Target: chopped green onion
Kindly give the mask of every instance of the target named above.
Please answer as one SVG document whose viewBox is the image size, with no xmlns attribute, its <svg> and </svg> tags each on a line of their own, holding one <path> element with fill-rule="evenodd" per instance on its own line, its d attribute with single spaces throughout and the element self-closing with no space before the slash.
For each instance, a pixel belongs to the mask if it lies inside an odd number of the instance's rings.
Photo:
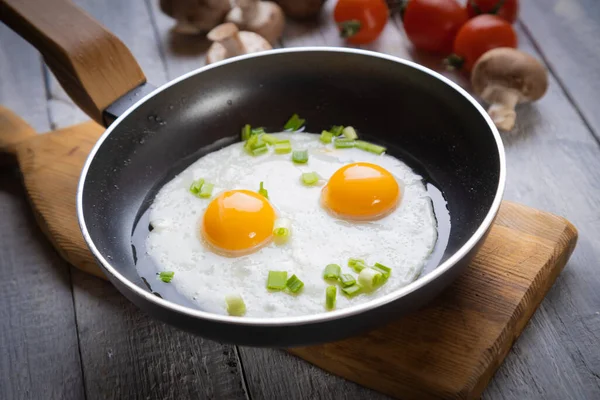
<svg viewBox="0 0 600 400">
<path fill-rule="evenodd" d="M 383 153 L 387 150 L 385 147 L 373 144 L 365 141 L 360 140 L 356 140 L 358 141 L 355 141 L 355 147 L 372 153 L 377 154 L 379 155 Z"/>
<path fill-rule="evenodd" d="M 388 279 L 391 273 L 391 268 L 390 268 L 379 263 L 374 263 L 376 264 L 372 267 L 371 268 L 381 273 L 386 280 Z"/>
<path fill-rule="evenodd" d="M 323 130 L 320 137 L 320 141 L 323 143 L 328 144 L 326 143 L 331 143 L 333 138 L 334 134 L 328 131 Z"/>
<path fill-rule="evenodd" d="M 287 281 L 287 271 L 269 271 L 268 275 L 267 284 L 267 288 L 273 290 L 281 290 L 285 289 Z"/>
<path fill-rule="evenodd" d="M 361 292 L 362 288 L 360 285 L 356 284 L 354 284 L 354 285 L 342 288 L 342 292 L 349 297 L 353 297 L 357 295 Z"/>
<path fill-rule="evenodd" d="M 308 151 L 306 150 L 302 150 L 298 151 L 293 151 L 292 156 L 292 158 L 293 162 L 298 163 L 306 163 L 308 160 Z"/>
<path fill-rule="evenodd" d="M 172 279 L 174 275 L 174 272 L 172 271 L 166 271 L 158 273 L 159 277 L 159 279 L 166 283 L 169 283 Z"/>
<path fill-rule="evenodd" d="M 348 266 L 354 270 L 355 272 L 360 273 L 365 267 L 366 269 L 366 264 L 364 260 L 361 259 L 351 258 L 348 261 Z"/>
<path fill-rule="evenodd" d="M 252 150 L 252 154 L 255 156 L 263 154 L 268 152 L 268 148 L 266 144 L 263 144 L 263 145 Z"/>
<path fill-rule="evenodd" d="M 265 132 L 264 128 L 262 127 L 257 127 L 259 128 L 254 128 L 251 130 L 251 134 L 253 135 L 264 134 Z"/>
<path fill-rule="evenodd" d="M 280 245 L 285 243 L 289 240 L 291 233 L 291 220 L 287 218 L 282 217 L 275 220 L 273 232 L 273 239 L 276 244 Z"/>
<path fill-rule="evenodd" d="M 341 272 L 341 268 L 339 265 L 335 264 L 331 264 L 327 265 L 323 273 L 324 280 L 325 279 L 333 279 L 337 280 L 340 276 Z"/>
<path fill-rule="evenodd" d="M 305 123 L 305 119 L 301 119 L 298 115 L 299 114 L 293 114 L 292 116 L 287 122 L 284 127 L 284 130 L 289 130 L 296 131 L 300 129 L 303 125 Z"/>
<path fill-rule="evenodd" d="M 286 141 L 278 141 L 274 146 L 275 153 L 279 154 L 283 154 L 290 153 L 292 150 L 291 144 L 289 140 L 284 140 Z"/>
<path fill-rule="evenodd" d="M 205 181 L 203 181 L 205 180 L 201 178 L 191 183 L 189 190 L 190 192 L 195 195 L 198 195 Z"/>
<path fill-rule="evenodd" d="M 286 285 L 287 289 L 292 293 L 296 293 L 301 290 L 304 285 L 304 283 L 294 274 L 287 280 Z"/>
<path fill-rule="evenodd" d="M 311 172 L 307 173 L 302 173 L 301 178 L 302 183 L 308 186 L 316 184 L 319 180 L 320 178 L 318 174 L 314 172 Z"/>
<path fill-rule="evenodd" d="M 346 287 L 354 285 L 356 282 L 355 278 L 350 274 L 342 274 L 341 276 L 340 274 L 339 280 L 343 287 Z"/>
<path fill-rule="evenodd" d="M 244 141 L 248 140 L 250 138 L 251 134 L 251 126 L 248 124 L 247 124 L 242 128 L 241 135 L 241 139 Z"/>
<path fill-rule="evenodd" d="M 205 183 L 202 187 L 198 195 L 199 197 L 204 198 L 209 198 L 211 197 L 214 186 L 214 184 L 210 183 Z"/>
<path fill-rule="evenodd" d="M 355 129 L 351 126 L 350 126 L 343 128 L 343 136 L 347 138 L 347 139 L 354 140 L 358 138 L 358 136 Z"/>
<path fill-rule="evenodd" d="M 376 287 L 380 282 L 383 278 L 382 273 L 375 270 L 371 268 L 364 268 L 360 273 L 358 277 L 358 281 L 361 286 L 366 288 L 370 290 Z"/>
<path fill-rule="evenodd" d="M 252 151 L 255 149 L 265 145 L 262 139 L 259 135 L 253 135 L 249 137 L 244 146 L 245 150 L 252 155 Z"/>
<path fill-rule="evenodd" d="M 337 291 L 337 287 L 333 285 L 331 285 L 326 288 L 326 309 L 331 310 L 335 308 Z"/>
<path fill-rule="evenodd" d="M 336 148 L 353 148 L 355 143 L 355 141 L 350 139 L 336 139 L 334 142 L 335 149 Z"/>
<path fill-rule="evenodd" d="M 276 144 L 279 140 L 274 136 L 270 134 L 266 134 L 266 133 L 262 135 L 261 136 L 263 141 L 268 144 L 271 145 L 272 145 Z"/>
<path fill-rule="evenodd" d="M 265 197 L 265 198 L 269 199 L 268 192 L 265 188 L 264 189 L 263 183 L 261 180 L 259 187 L 258 193 Z"/>
<path fill-rule="evenodd" d="M 332 127 L 329 131 L 335 136 L 339 136 L 342 134 L 344 127 L 345 126 L 332 126 Z"/>
<path fill-rule="evenodd" d="M 227 311 L 229 315 L 236 316 L 243 316 L 246 311 L 246 306 L 242 297 L 238 294 L 230 294 L 226 295 L 225 299 L 227 306 Z"/>
</svg>

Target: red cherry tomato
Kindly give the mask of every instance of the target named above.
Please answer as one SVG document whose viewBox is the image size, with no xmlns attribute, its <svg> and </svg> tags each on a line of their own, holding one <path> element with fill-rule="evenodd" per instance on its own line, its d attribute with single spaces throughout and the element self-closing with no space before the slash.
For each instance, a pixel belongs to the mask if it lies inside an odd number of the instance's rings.
<svg viewBox="0 0 600 400">
<path fill-rule="evenodd" d="M 489 50 L 500 47 L 506 47 L 517 48 L 517 36 L 511 24 L 499 17 L 488 14 L 483 14 L 468 21 L 458 32 L 454 42 L 454 54 L 463 60 L 462 68 L 470 72 L 479 57 Z"/>
<path fill-rule="evenodd" d="M 436 53 L 449 54 L 452 50 L 452 46 L 455 36 L 462 25 L 469 19 L 465 9 L 455 0 L 409 0 L 403 12 L 403 23 L 406 34 L 408 38 L 417 49 L 423 50 Z"/>
<path fill-rule="evenodd" d="M 378 38 L 387 23 L 389 16 L 389 10 L 387 4 L 384 0 L 339 0 L 334 9 L 334 19 L 338 25 L 341 36 L 345 38 L 349 43 L 356 44 L 366 44 L 371 42 Z"/>
<path fill-rule="evenodd" d="M 511 23 L 515 22 L 517 18 L 519 7 L 519 0 L 467 0 L 467 12 L 470 19 L 481 14 L 494 14 Z"/>
</svg>

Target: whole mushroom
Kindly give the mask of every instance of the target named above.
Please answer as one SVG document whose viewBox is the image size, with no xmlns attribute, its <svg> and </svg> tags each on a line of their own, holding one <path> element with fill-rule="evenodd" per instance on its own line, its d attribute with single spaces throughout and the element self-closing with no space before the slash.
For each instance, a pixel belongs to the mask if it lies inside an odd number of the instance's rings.
<svg viewBox="0 0 600 400">
<path fill-rule="evenodd" d="M 173 29 L 174 32 L 182 34 L 197 34 L 207 32 L 224 21 L 225 17 L 231 8 L 230 0 L 160 0 L 160 9 L 167 15 L 176 20 L 176 24 Z"/>
<path fill-rule="evenodd" d="M 249 0 L 234 0 L 235 7 L 228 13 L 225 19 L 227 22 L 231 22 L 237 25 L 239 29 L 254 32 L 260 35 L 269 41 L 272 45 L 276 44 L 278 39 L 282 35 L 285 23 L 285 16 L 280 6 L 271 1 Z"/>
<path fill-rule="evenodd" d="M 281 7 L 287 16 L 293 19 L 300 20 L 313 19 L 317 17 L 321 11 L 322 7 L 326 0 L 275 0 Z"/>
<path fill-rule="evenodd" d="M 474 92 L 489 104 L 488 113 L 497 127 L 502 130 L 509 131 L 513 129 L 516 119 L 516 113 L 515 108 L 517 104 L 536 101 L 546 93 L 548 86 L 548 74 L 546 68 L 534 57 L 521 51 L 511 48 L 495 48 L 483 54 L 476 63 L 472 71 L 471 81 Z"/>
<path fill-rule="evenodd" d="M 245 54 L 267 50 L 272 48 L 268 41 L 261 36 L 253 32 L 245 31 L 239 31 L 235 24 L 229 22 L 219 25 L 214 28 L 207 34 L 207 38 L 213 42 L 210 48 L 208 49 L 206 58 L 207 64 L 209 64 L 232 57 Z"/>
</svg>

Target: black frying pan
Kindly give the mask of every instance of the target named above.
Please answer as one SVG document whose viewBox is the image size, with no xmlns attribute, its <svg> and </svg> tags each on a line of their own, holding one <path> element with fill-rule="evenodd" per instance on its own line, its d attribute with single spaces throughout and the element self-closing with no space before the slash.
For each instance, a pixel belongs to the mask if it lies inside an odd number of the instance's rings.
<svg viewBox="0 0 600 400">
<path fill-rule="evenodd" d="M 126 297 L 150 315 L 191 332 L 224 342 L 260 346 L 294 346 L 335 340 L 369 330 L 426 304 L 458 276 L 483 240 L 499 208 L 505 181 L 505 155 L 499 134 L 483 109 L 463 90 L 445 78 L 417 64 L 374 52 L 335 48 L 300 48 L 272 51 L 231 59 L 194 71 L 154 90 L 146 83 L 141 71 L 123 44 L 75 7 L 60 0 L 0 0 L 1 19 L 39 48 L 48 63 L 72 98 L 93 118 L 109 127 L 90 154 L 82 172 L 77 200 L 79 221 L 87 244 L 110 280 Z M 240 127 L 246 123 L 278 130 L 293 112 L 307 119 L 307 131 L 318 132 L 340 122 L 372 135 L 366 139 L 388 146 L 390 153 L 404 160 L 444 194 L 450 218 L 449 232 L 438 242 L 437 257 L 417 281 L 386 296 L 358 306 L 312 316 L 267 319 L 230 317 L 207 313 L 188 304 L 175 294 L 157 296 L 138 274 L 135 264 L 143 249 L 136 248 L 133 234 L 145 236 L 144 213 L 161 186 L 203 154 L 238 140 Z"/>
</svg>

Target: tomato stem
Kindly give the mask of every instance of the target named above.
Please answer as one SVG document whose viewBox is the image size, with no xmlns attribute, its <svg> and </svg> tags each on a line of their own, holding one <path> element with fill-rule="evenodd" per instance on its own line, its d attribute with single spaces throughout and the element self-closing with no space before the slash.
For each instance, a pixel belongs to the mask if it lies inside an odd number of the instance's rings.
<svg viewBox="0 0 600 400">
<path fill-rule="evenodd" d="M 358 20 L 350 20 L 346 21 L 343 21 L 338 24 L 339 30 L 340 28 L 340 33 L 341 37 L 345 38 L 349 38 L 355 35 L 360 31 L 361 27 L 361 22 Z"/>
<path fill-rule="evenodd" d="M 488 12 L 486 13 L 489 14 L 496 15 L 503 6 L 506 0 L 498 0 L 498 1 L 492 9 Z M 480 15 L 484 13 L 476 2 L 476 0 L 469 0 L 469 2 L 473 9 L 477 15 Z"/>
<path fill-rule="evenodd" d="M 444 59 L 443 62 L 444 66 L 449 70 L 460 70 L 462 67 L 464 63 L 464 58 L 458 55 L 453 53 Z"/>
</svg>

